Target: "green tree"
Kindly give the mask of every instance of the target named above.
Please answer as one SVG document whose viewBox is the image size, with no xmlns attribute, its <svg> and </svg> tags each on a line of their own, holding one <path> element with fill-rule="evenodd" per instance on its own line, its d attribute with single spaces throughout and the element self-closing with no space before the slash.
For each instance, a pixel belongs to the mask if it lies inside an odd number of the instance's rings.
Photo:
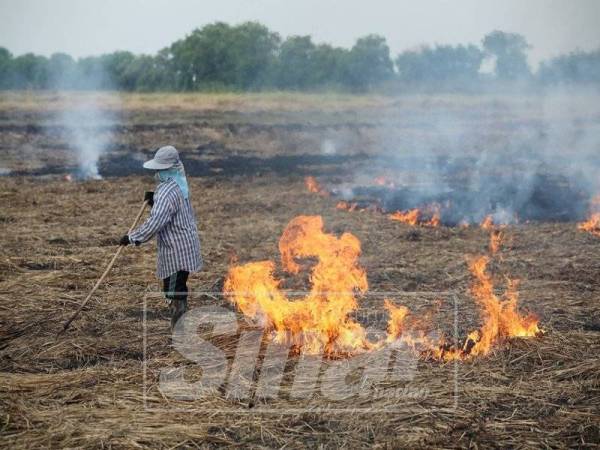
<svg viewBox="0 0 600 450">
<path fill-rule="evenodd" d="M 348 57 L 348 51 L 344 49 L 325 44 L 315 45 L 309 36 L 292 36 L 285 40 L 281 45 L 275 73 L 276 86 L 283 89 L 294 89 L 303 90 L 321 87 L 339 87 L 343 78 L 345 65 Z"/>
<path fill-rule="evenodd" d="M 159 55 L 155 57 L 148 55 L 136 56 L 129 64 L 124 71 L 123 76 L 130 83 L 134 90 L 139 91 L 150 91 L 165 90 L 171 88 L 168 69 Z"/>
<path fill-rule="evenodd" d="M 126 51 L 118 51 L 110 54 L 102 55 L 100 58 L 100 63 L 102 67 L 102 73 L 105 75 L 102 80 L 103 87 L 111 89 L 114 88 L 122 89 L 128 91 L 132 91 L 136 89 L 136 80 L 132 73 L 128 70 L 131 64 L 135 61 L 136 57 L 133 53 Z"/>
<path fill-rule="evenodd" d="M 361 90 L 366 90 L 381 82 L 391 78 L 394 73 L 393 64 L 390 58 L 389 48 L 384 37 L 376 35 L 369 35 L 365 37 L 359 38 L 348 54 L 346 60 L 346 74 L 344 78 L 344 82 L 354 89 Z"/>
<path fill-rule="evenodd" d="M 250 89 L 263 87 L 268 81 L 268 76 L 275 62 L 276 54 L 280 44 L 280 38 L 278 34 L 272 32 L 266 27 L 256 22 L 246 22 L 232 29 L 233 34 L 232 38 L 231 55 L 233 60 L 234 70 L 233 85 L 242 89 Z"/>
<path fill-rule="evenodd" d="M 306 88 L 314 84 L 315 56 L 316 48 L 309 36 L 293 36 L 286 39 L 282 44 L 280 48 L 276 73 L 277 86 L 281 88 L 298 89 Z"/>
<path fill-rule="evenodd" d="M 316 47 L 313 57 L 313 72 L 312 76 L 314 80 L 314 85 L 325 87 L 338 87 L 342 84 L 346 70 L 346 65 L 349 59 L 349 51 L 346 49 L 325 44 L 321 44 Z"/>
<path fill-rule="evenodd" d="M 56 53 L 50 56 L 48 63 L 48 75 L 49 79 L 48 86 L 56 89 L 72 89 L 77 86 L 78 72 L 78 67 L 76 62 L 71 56 L 64 53 Z"/>
<path fill-rule="evenodd" d="M 456 83 L 461 84 L 473 82 L 479 78 L 479 69 L 484 56 L 482 51 L 473 45 L 445 46 L 438 45 L 434 48 L 424 47 L 417 51 L 405 51 L 396 58 L 399 78 L 403 81 L 417 83 Z"/>
<path fill-rule="evenodd" d="M 538 79 L 544 83 L 551 84 L 572 84 L 576 83 L 587 84 L 596 84 L 600 83 L 600 48 L 597 51 L 587 52 L 578 51 L 556 57 L 548 61 L 543 61 L 537 74 Z"/>
<path fill-rule="evenodd" d="M 13 87 L 12 66 L 12 54 L 6 49 L 0 46 L 0 89 L 9 89 Z"/>
<path fill-rule="evenodd" d="M 134 61 L 136 57 L 133 53 L 124 51 L 119 51 L 99 56 L 86 57 L 79 59 L 77 63 L 78 69 L 78 78 L 76 82 L 78 88 L 87 89 L 106 89 L 135 90 L 135 86 L 136 80 L 128 70 L 130 66 Z"/>
<path fill-rule="evenodd" d="M 524 36 L 514 33 L 508 33 L 496 30 L 485 36 L 483 40 L 483 47 L 486 52 L 487 56 L 495 57 L 496 63 L 495 73 L 499 80 L 511 81 L 527 79 L 531 76 L 531 72 L 527 60 L 526 52 L 530 47 Z"/>
<path fill-rule="evenodd" d="M 106 89 L 110 87 L 109 77 L 106 73 L 103 62 L 103 57 L 95 56 L 91 56 L 78 59 L 77 63 L 79 76 L 75 83 L 74 89 Z"/>
<path fill-rule="evenodd" d="M 194 90 L 206 87 L 227 86 L 246 89 L 259 86 L 264 83 L 274 60 L 279 42 L 279 36 L 258 23 L 248 22 L 235 27 L 221 22 L 207 25 L 200 29 L 196 29 L 184 39 L 176 42 L 170 48 L 173 68 L 176 74 L 176 87 L 185 90 Z"/>
<path fill-rule="evenodd" d="M 15 78 L 14 87 L 21 89 L 44 89 L 48 87 L 48 61 L 46 57 L 34 55 L 33 53 L 28 53 L 14 58 L 12 62 L 13 74 Z"/>
<path fill-rule="evenodd" d="M 215 83 L 231 84 L 233 80 L 234 65 L 229 52 L 231 37 L 231 27 L 224 23 L 215 23 L 193 31 L 189 36 L 172 44 L 171 48 L 173 67 L 176 72 L 176 86 L 183 90 L 197 90 L 203 83 Z"/>
</svg>

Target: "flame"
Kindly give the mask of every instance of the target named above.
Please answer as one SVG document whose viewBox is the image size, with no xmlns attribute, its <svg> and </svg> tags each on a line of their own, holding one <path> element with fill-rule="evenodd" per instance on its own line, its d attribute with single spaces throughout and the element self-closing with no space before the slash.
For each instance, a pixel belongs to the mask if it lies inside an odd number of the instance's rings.
<svg viewBox="0 0 600 450">
<path fill-rule="evenodd" d="M 462 360 L 489 354 L 495 345 L 505 339 L 517 337 L 531 337 L 543 333 L 538 326 L 538 320 L 533 315 L 521 316 L 517 310 L 518 298 L 517 281 L 508 280 L 508 287 L 502 300 L 496 296 L 491 278 L 486 271 L 488 259 L 485 255 L 472 260 L 469 264 L 469 270 L 474 277 L 474 281 L 471 287 L 471 293 L 476 302 L 481 308 L 483 323 L 481 327 L 468 333 L 463 345 L 458 348 L 447 344 L 443 335 L 437 338 L 428 336 L 424 325 L 428 321 L 421 319 L 419 327 L 412 324 L 409 310 L 403 306 L 396 306 L 386 299 L 385 306 L 390 316 L 387 329 L 388 333 L 387 342 L 392 342 L 398 338 L 420 350 L 421 354 L 445 361 Z"/>
<path fill-rule="evenodd" d="M 582 223 L 578 224 L 578 229 L 580 230 L 589 232 L 596 236 L 600 237 L 600 213 L 592 213 L 588 219 L 588 220 Z"/>
<path fill-rule="evenodd" d="M 323 196 L 329 196 L 329 192 L 325 189 L 321 187 L 321 186 L 316 179 L 312 176 L 309 176 L 305 178 L 305 184 L 309 192 L 316 193 Z"/>
<path fill-rule="evenodd" d="M 431 322 L 428 316 L 414 317 L 406 306 L 395 306 L 390 300 L 384 299 L 384 306 L 389 315 L 386 338 L 372 343 L 366 336 L 366 330 L 350 316 L 358 309 L 357 293 L 364 294 L 368 288 L 366 273 L 358 264 L 361 248 L 360 241 L 351 233 L 344 233 L 339 237 L 323 232 L 323 219 L 319 216 L 297 216 L 287 225 L 279 241 L 282 268 L 290 274 L 298 274 L 307 263 L 301 259 L 316 258 L 316 262 L 310 270 L 311 291 L 301 299 L 290 300 L 280 286 L 280 281 L 274 277 L 275 265 L 273 261 L 262 261 L 230 266 L 224 285 L 225 296 L 246 316 L 261 322 L 272 332 L 272 339 L 276 342 L 290 344 L 296 349 L 302 348 L 304 352 L 334 356 L 347 355 L 376 349 L 385 344 L 400 340 L 409 345 L 422 356 L 447 361 L 488 354 L 495 344 L 506 338 L 534 336 L 540 332 L 537 319 L 532 316 L 521 316 L 517 310 L 518 295 L 516 282 L 509 281 L 503 300 L 496 296 L 491 278 L 486 271 L 488 260 L 485 256 L 470 260 L 469 269 L 475 279 L 470 292 L 482 311 L 483 323 L 480 329 L 470 332 L 462 347 L 454 347 L 446 343 L 443 337 L 430 336 L 427 332 Z"/>
<path fill-rule="evenodd" d="M 489 230 L 492 229 L 493 225 L 494 225 L 493 220 L 491 215 L 487 215 L 480 224 L 480 227 L 485 230 Z"/>
<path fill-rule="evenodd" d="M 357 211 L 362 212 L 371 211 L 369 212 L 383 213 L 383 208 L 376 203 L 370 203 L 365 206 L 360 206 L 358 202 L 339 201 L 336 205 L 336 209 L 340 210 L 344 210 L 350 212 Z"/>
<path fill-rule="evenodd" d="M 435 227 L 439 227 L 441 222 L 439 213 L 434 213 L 434 214 L 431 218 L 431 219 L 423 223 L 424 226 Z"/>
<path fill-rule="evenodd" d="M 382 175 L 375 177 L 373 181 L 375 185 L 380 186 L 384 186 L 390 188 L 395 188 L 396 186 L 395 182 L 391 180 L 385 175 Z"/>
<path fill-rule="evenodd" d="M 340 201 L 336 204 L 336 208 L 340 210 L 353 211 L 357 209 L 358 205 L 358 203 L 354 202 Z"/>
<path fill-rule="evenodd" d="M 441 225 L 440 212 L 440 205 L 436 204 L 432 204 L 424 207 L 423 210 L 416 208 L 404 211 L 397 211 L 387 216 L 392 220 L 399 221 L 407 224 L 413 226 L 419 225 L 431 227 L 437 227 Z M 430 215 L 429 220 L 420 220 L 423 213 Z"/>
<path fill-rule="evenodd" d="M 525 317 L 520 315 L 517 310 L 518 295 L 517 288 L 518 282 L 509 280 L 507 290 L 502 301 L 495 295 L 492 281 L 486 270 L 489 259 L 483 255 L 472 260 L 469 264 L 469 269 L 475 279 L 471 288 L 471 292 L 475 300 L 481 307 L 484 322 L 480 329 L 470 333 L 465 345 L 472 340 L 473 344 L 469 354 L 475 356 L 488 354 L 495 343 L 499 340 L 505 338 L 534 336 L 540 332 L 537 319 L 531 315 Z"/>
<path fill-rule="evenodd" d="M 578 224 L 577 228 L 580 230 L 592 233 L 594 235 L 600 237 L 600 195 L 598 195 L 593 198 L 591 202 L 590 213 L 588 219 L 584 222 Z"/>
<path fill-rule="evenodd" d="M 495 229 L 490 233 L 489 250 L 491 254 L 495 254 L 500 250 L 502 243 L 504 239 L 504 234 L 501 230 L 497 230 Z"/>
<path fill-rule="evenodd" d="M 338 237 L 323 232 L 323 222 L 321 216 L 299 216 L 292 220 L 285 229 L 279 243 L 282 266 L 288 273 L 297 274 L 301 269 L 295 258 L 316 257 L 318 261 L 311 271 L 312 288 L 309 294 L 301 300 L 290 301 L 280 289 L 279 282 L 273 277 L 274 263 L 270 261 L 260 261 L 230 268 L 224 287 L 225 294 L 246 316 L 262 319 L 266 326 L 274 330 L 276 342 L 291 342 L 294 346 L 303 347 L 305 352 L 332 354 L 345 353 L 372 347 L 367 339 L 363 327 L 348 316 L 358 308 L 355 291 L 364 293 L 368 287 L 366 273 L 358 265 L 358 257 L 361 251 L 360 241 L 350 233 L 345 233 Z"/>
<path fill-rule="evenodd" d="M 427 205 L 426 211 L 427 211 L 431 214 L 431 218 L 427 221 L 423 222 L 423 225 L 426 226 L 435 227 L 439 227 L 440 223 L 441 223 L 440 216 L 440 205 L 438 204 Z"/>
<path fill-rule="evenodd" d="M 388 336 L 386 341 L 390 342 L 396 339 L 402 335 L 404 330 L 405 321 L 409 313 L 408 307 L 402 306 L 397 306 L 393 304 L 390 300 L 384 298 L 384 308 L 388 310 L 389 318 L 387 328 Z"/>
<path fill-rule="evenodd" d="M 490 232 L 489 243 L 488 247 L 490 254 L 495 255 L 499 251 L 504 241 L 505 235 L 502 229 L 506 227 L 506 224 L 495 225 L 491 215 L 487 215 L 484 219 L 480 224 L 480 227 L 485 230 Z"/>
<path fill-rule="evenodd" d="M 412 209 L 405 211 L 397 211 L 389 215 L 390 219 L 398 221 L 414 226 L 418 224 L 420 213 L 420 209 Z"/>
</svg>

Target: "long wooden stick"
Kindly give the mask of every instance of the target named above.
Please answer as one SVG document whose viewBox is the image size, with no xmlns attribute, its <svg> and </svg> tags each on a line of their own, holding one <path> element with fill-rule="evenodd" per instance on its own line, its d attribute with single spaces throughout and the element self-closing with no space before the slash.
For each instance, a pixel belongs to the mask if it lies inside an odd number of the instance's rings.
<svg viewBox="0 0 600 450">
<path fill-rule="evenodd" d="M 83 302 L 72 316 L 65 323 L 62 330 L 57 334 L 60 335 L 65 332 L 73 321 L 80 313 L 92 296 L 97 289 L 104 280 L 112 268 L 115 262 L 120 254 L 122 250 L 125 246 L 119 245 L 118 249 L 107 266 L 103 274 L 98 280 Z M 140 219 L 147 205 L 147 201 L 144 201 L 132 225 L 129 230 L 128 234 L 132 232 L 136 226 Z"/>
</svg>

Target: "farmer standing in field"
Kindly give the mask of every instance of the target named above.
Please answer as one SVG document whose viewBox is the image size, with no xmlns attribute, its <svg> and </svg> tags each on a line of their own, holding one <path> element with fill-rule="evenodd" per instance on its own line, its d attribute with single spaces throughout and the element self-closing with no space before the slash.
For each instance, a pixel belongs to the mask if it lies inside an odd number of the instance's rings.
<svg viewBox="0 0 600 450">
<path fill-rule="evenodd" d="M 128 235 L 124 235 L 120 241 L 121 245 L 135 244 L 137 246 L 149 240 L 157 234 L 157 277 L 163 280 L 163 290 L 171 312 L 171 325 L 172 329 L 187 309 L 187 281 L 189 273 L 199 271 L 203 264 L 200 251 L 200 244 L 195 215 L 189 196 L 189 189 L 183 166 L 176 148 L 172 146 L 165 146 L 158 149 L 153 159 L 144 163 L 143 168 L 156 171 L 155 178 L 159 182 L 155 192 L 147 192 L 145 197 L 152 209 L 150 216 L 144 223 Z"/>
</svg>

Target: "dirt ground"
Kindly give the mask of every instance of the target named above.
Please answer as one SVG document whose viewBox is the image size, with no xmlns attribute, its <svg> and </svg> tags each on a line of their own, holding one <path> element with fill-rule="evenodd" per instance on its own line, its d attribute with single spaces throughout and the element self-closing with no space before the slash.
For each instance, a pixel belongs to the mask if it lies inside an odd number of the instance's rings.
<svg viewBox="0 0 600 450">
<path fill-rule="evenodd" d="M 134 167 L 166 140 L 181 148 L 184 161 L 200 160 L 190 176 L 193 203 L 199 220 L 204 269 L 190 278 L 191 307 L 215 305 L 234 310 L 219 294 L 232 257 L 242 263 L 267 259 L 278 261 L 277 242 L 288 221 L 299 215 L 322 215 L 327 233 L 351 232 L 362 241 L 361 265 L 367 272 L 370 293 L 359 297 L 359 316 L 380 328 L 385 328 L 384 295 L 420 313 L 442 300 L 436 321 L 443 332 L 452 332 L 454 319 L 460 340 L 481 318 L 468 292 L 472 279 L 466 266 L 469 255 L 487 254 L 489 233 L 480 228 L 414 227 L 389 220 L 383 213 L 338 211 L 335 199 L 312 194 L 304 187 L 304 175 L 314 174 L 327 181 L 342 177 L 368 160 L 379 137 L 383 108 L 408 116 L 411 108 L 457 108 L 453 99 L 304 99 L 302 104 L 287 98 L 264 99 L 231 97 L 202 99 L 127 97 L 119 107 L 124 111 L 115 142 L 100 162 L 106 179 L 70 183 L 62 177 L 72 168 L 71 151 L 60 132 L 41 119 L 53 105 L 51 98 L 42 105 L 8 96 L 0 102 L 1 165 L 13 173 L 0 179 L 0 383 L 1 445 L 10 448 L 69 447 L 152 448 L 237 446 L 244 447 L 345 447 L 416 448 L 504 447 L 524 448 L 597 447 L 600 442 L 600 238 L 576 229 L 576 222 L 508 225 L 503 249 L 491 259 L 489 270 L 501 292 L 508 277 L 520 280 L 519 309 L 537 314 L 544 335 L 500 343 L 490 355 L 452 364 L 420 359 L 410 379 L 385 381 L 385 395 L 353 395 L 337 401 L 328 398 L 317 388 L 302 400 L 281 397 L 252 401 L 227 397 L 220 390 L 198 401 L 174 400 L 159 390 L 161 369 L 185 366 L 194 377 L 194 367 L 173 348 L 166 307 L 159 295 L 144 296 L 160 289 L 154 276 L 155 243 L 125 250 L 108 278 L 68 332 L 57 339 L 56 334 L 87 293 L 115 251 L 118 238 L 127 231 L 145 192 L 154 186 L 153 179 Z M 288 288 L 309 288 L 307 277 L 278 273 Z M 222 343 L 229 360 L 233 359 L 238 335 Z M 332 139 L 339 150 L 333 156 L 321 151 L 325 139 Z M 504 106 L 486 98 L 485 105 L 496 104 L 496 121 Z M 325 369 L 336 362 L 325 360 Z"/>
</svg>

